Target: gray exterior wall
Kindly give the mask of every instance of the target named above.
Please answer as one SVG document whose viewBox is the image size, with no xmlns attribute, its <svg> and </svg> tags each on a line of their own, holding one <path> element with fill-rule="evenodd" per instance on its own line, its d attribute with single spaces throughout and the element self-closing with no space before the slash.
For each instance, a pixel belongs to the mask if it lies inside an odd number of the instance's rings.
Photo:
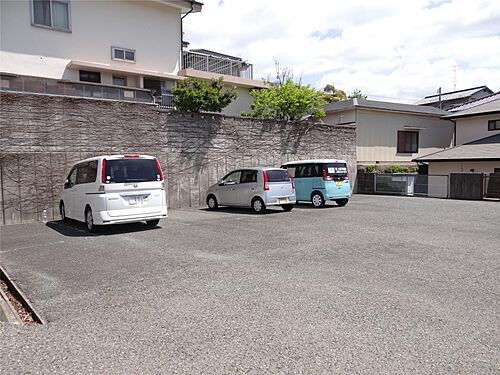
<svg viewBox="0 0 500 375">
<path fill-rule="evenodd" d="M 160 110 L 153 105 L 55 96 L 8 93 L 0 93 L 0 140 L 2 147 L 0 153 L 1 190 L 0 223 L 5 224 L 41 220 L 43 209 L 47 210 L 48 219 L 58 219 L 58 206 L 61 187 L 72 164 L 81 159 L 96 155 L 138 153 L 158 156 L 166 177 L 168 203 L 171 208 L 204 206 L 206 188 L 231 169 L 259 165 L 278 165 L 287 160 L 318 158 L 340 158 L 348 161 L 351 176 L 355 178 L 356 154 L 356 136 L 354 126 L 335 126 L 313 123 L 293 123 L 254 120 L 220 115 L 174 113 Z"/>
</svg>

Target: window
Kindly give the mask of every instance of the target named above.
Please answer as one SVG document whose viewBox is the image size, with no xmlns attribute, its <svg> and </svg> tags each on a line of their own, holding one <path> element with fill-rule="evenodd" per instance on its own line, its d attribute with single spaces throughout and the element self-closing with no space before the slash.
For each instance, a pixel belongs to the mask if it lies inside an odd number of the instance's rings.
<svg viewBox="0 0 500 375">
<path fill-rule="evenodd" d="M 290 181 L 290 177 L 287 171 L 279 169 L 280 170 L 266 170 L 266 174 L 269 182 L 277 182 Z"/>
<path fill-rule="evenodd" d="M 80 81 L 97 83 L 101 83 L 101 77 L 100 72 L 96 72 L 86 71 L 80 70 L 79 75 Z"/>
<path fill-rule="evenodd" d="M 166 85 L 164 80 L 160 80 L 152 78 L 144 78 L 143 83 L 143 88 L 151 90 L 154 96 L 160 96 L 162 92 L 163 92 Z"/>
<path fill-rule="evenodd" d="M 235 171 L 226 176 L 223 180 L 225 184 L 236 184 L 240 181 L 241 171 Z"/>
<path fill-rule="evenodd" d="M 418 153 L 418 132 L 414 131 L 398 131 L 398 135 L 397 152 L 400 153 Z"/>
<path fill-rule="evenodd" d="M 128 183 L 137 182 L 160 181 L 161 179 L 160 173 L 154 159 L 144 159 L 134 158 L 132 159 L 126 159 L 106 160 L 106 167 L 105 174 L 107 183 Z"/>
<path fill-rule="evenodd" d="M 113 85 L 122 86 L 127 86 L 127 81 L 126 77 L 122 77 L 116 76 L 113 75 Z"/>
<path fill-rule="evenodd" d="M 318 164 L 305 164 L 303 165 L 299 165 L 297 168 L 296 173 L 296 177 L 302 178 L 311 177 L 321 177 L 322 175 L 322 166 Z"/>
<path fill-rule="evenodd" d="M 500 130 L 500 120 L 489 120 L 488 123 L 488 130 L 491 131 L 496 130 Z"/>
<path fill-rule="evenodd" d="M 288 165 L 284 167 L 284 168 L 288 170 L 289 173 L 292 178 L 295 178 L 296 174 L 297 166 L 293 165 Z"/>
<path fill-rule="evenodd" d="M 79 184 L 92 183 L 96 181 L 97 173 L 97 161 L 90 161 L 92 162 L 84 163 L 77 165 L 77 170 L 76 183 Z"/>
<path fill-rule="evenodd" d="M 69 0 L 31 0 L 32 20 L 32 24 L 38 26 L 52 28 L 57 30 L 70 31 L 70 21 Z"/>
<path fill-rule="evenodd" d="M 112 47 L 112 59 L 114 60 L 118 60 L 130 62 L 134 62 L 136 61 L 135 54 L 135 50 L 125 48 L 117 47 Z"/>
<path fill-rule="evenodd" d="M 67 182 L 64 187 L 65 189 L 73 187 L 76 183 L 77 169 L 75 166 L 70 172 L 67 179 Z"/>
<path fill-rule="evenodd" d="M 253 170 L 243 170 L 241 176 L 241 183 L 253 183 L 257 182 L 257 171 Z"/>
</svg>

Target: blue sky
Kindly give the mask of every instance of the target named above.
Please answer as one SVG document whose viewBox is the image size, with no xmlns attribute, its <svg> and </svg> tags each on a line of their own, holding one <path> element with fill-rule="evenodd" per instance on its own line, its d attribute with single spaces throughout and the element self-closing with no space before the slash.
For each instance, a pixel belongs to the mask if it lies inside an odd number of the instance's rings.
<svg viewBox="0 0 500 375">
<path fill-rule="evenodd" d="M 439 86 L 445 91 L 487 84 L 494 91 L 500 90 L 500 0 L 353 0 L 346 2 L 332 0 L 313 3 L 295 0 L 206 0 L 202 13 L 189 15 L 185 20 L 185 39 L 191 43 L 191 48 L 205 48 L 239 56 L 254 64 L 254 78 L 269 77 L 274 71 L 274 61 L 278 60 L 281 65 L 291 67 L 296 77 L 302 76 L 302 82 L 320 88 L 329 83 L 347 91 L 360 89 L 372 99 L 398 101 L 411 103 L 426 95 L 434 94 Z"/>
</svg>

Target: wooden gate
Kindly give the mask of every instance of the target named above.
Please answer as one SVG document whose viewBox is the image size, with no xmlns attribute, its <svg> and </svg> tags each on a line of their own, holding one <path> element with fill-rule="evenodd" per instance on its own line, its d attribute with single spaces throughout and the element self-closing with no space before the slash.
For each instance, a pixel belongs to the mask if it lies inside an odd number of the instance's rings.
<svg viewBox="0 0 500 375">
<path fill-rule="evenodd" d="M 458 199 L 481 200 L 483 197 L 483 173 L 450 173 L 450 198 L 454 199 Z"/>
</svg>

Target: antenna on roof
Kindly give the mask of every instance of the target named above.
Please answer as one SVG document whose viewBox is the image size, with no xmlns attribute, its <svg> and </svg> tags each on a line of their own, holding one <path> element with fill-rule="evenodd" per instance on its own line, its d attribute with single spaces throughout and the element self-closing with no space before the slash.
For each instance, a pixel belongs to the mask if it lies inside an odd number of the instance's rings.
<svg viewBox="0 0 500 375">
<path fill-rule="evenodd" d="M 453 87 L 454 87 L 453 91 L 456 91 L 457 83 L 457 65 L 453 65 L 452 67 L 453 75 Z"/>
</svg>

